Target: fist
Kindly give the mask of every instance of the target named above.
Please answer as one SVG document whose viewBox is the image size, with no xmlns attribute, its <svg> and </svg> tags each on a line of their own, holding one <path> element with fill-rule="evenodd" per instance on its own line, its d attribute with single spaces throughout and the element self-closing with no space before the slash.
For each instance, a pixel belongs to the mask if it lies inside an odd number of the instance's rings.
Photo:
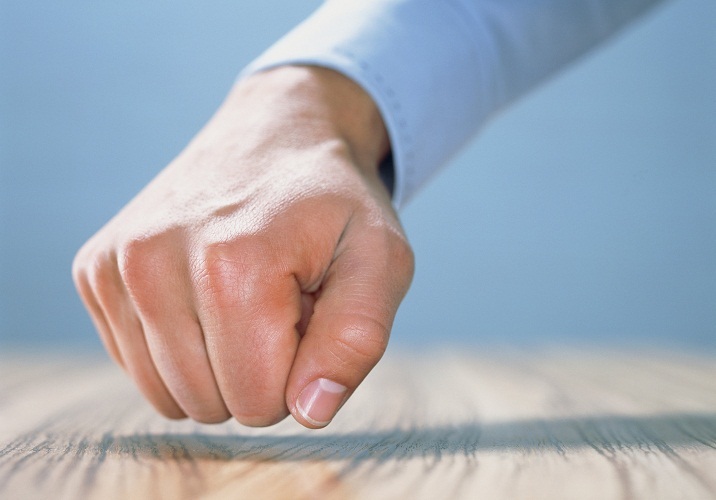
<svg viewBox="0 0 716 500">
<path fill-rule="evenodd" d="M 298 422 L 313 429 L 325 426 L 377 362 L 386 348 L 393 319 L 413 275 L 413 256 L 376 167 L 388 149 L 387 134 L 373 102 L 359 87 L 335 72 L 317 68 L 286 67 L 253 76 L 238 84 L 215 116 L 182 153 L 78 252 L 73 267 L 74 282 L 109 354 L 123 368 L 158 411 L 170 418 L 190 417 L 204 423 L 222 422 L 232 416 L 245 425 L 262 426 L 274 424 L 291 413 Z"/>
</svg>

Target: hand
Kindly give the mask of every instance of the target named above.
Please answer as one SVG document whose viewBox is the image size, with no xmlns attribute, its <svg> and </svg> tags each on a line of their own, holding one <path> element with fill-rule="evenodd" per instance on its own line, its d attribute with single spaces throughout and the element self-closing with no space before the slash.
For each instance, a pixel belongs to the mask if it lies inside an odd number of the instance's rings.
<svg viewBox="0 0 716 500">
<path fill-rule="evenodd" d="M 299 423 L 312 428 L 324 427 L 378 361 L 386 347 L 394 316 L 412 278 L 414 258 L 378 173 L 378 164 L 390 148 L 384 125 L 373 102 L 355 83 L 332 71 L 318 68 L 285 67 L 252 76 L 237 84 L 215 116 L 180 155 L 79 251 L 73 266 L 74 281 L 110 356 L 129 373 L 145 397 L 165 416 L 214 423 L 232 417 L 250 426 L 272 425 L 291 413 Z"/>
</svg>

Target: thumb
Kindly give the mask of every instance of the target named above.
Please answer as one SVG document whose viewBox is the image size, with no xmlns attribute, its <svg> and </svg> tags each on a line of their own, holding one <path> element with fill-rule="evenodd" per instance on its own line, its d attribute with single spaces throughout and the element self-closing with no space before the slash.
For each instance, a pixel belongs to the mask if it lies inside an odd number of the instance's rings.
<svg viewBox="0 0 716 500">
<path fill-rule="evenodd" d="M 347 232 L 333 261 L 326 274 L 305 333 L 299 345 L 286 388 L 287 405 L 296 420 L 306 427 L 317 428 L 326 426 L 347 399 L 381 358 L 385 350 L 396 311 L 408 288 L 413 275 L 413 254 L 404 237 L 393 228 L 365 228 L 361 231 L 357 231 L 353 237 Z"/>
</svg>

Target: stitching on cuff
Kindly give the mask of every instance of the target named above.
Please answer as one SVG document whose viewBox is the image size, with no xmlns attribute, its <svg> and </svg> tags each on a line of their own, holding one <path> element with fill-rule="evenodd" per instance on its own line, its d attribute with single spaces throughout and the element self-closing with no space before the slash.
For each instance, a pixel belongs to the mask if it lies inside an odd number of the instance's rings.
<svg viewBox="0 0 716 500">
<path fill-rule="evenodd" d="M 386 103 L 393 114 L 394 120 L 390 121 L 397 127 L 395 131 L 397 135 L 396 139 L 404 149 L 397 155 L 391 150 L 397 182 L 396 187 L 401 184 L 400 195 L 400 205 L 404 204 L 407 197 L 406 194 L 413 191 L 414 185 L 415 170 L 414 166 L 415 154 L 413 148 L 414 144 L 412 135 L 409 130 L 407 120 L 403 113 L 403 108 L 396 93 L 379 71 L 375 70 L 371 64 L 355 55 L 352 51 L 342 48 L 334 48 L 335 52 L 354 61 L 367 77 L 381 90 L 387 101 Z M 405 175 L 405 179 L 400 179 L 400 174 Z M 401 168 L 395 168 L 398 164 Z"/>
</svg>

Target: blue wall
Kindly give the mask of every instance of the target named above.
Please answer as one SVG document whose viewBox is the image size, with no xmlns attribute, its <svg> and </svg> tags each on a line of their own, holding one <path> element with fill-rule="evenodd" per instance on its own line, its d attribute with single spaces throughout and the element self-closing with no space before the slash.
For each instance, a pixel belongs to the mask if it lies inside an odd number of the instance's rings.
<svg viewBox="0 0 716 500">
<path fill-rule="evenodd" d="M 678 345 L 694 348 L 716 347 L 716 5 L 708 0 L 684 0 L 667 5 L 503 114 L 403 211 L 404 223 L 417 253 L 418 270 L 412 291 L 399 313 L 393 343 L 411 346 L 446 341 L 476 345 L 601 342 Z M 98 347 L 98 342 L 72 287 L 69 268 L 75 250 L 168 162 L 215 110 L 239 69 L 320 3 L 316 1 L 124 2 L 4 0 L 0 2 L 0 343 L 11 344 Z"/>
</svg>

